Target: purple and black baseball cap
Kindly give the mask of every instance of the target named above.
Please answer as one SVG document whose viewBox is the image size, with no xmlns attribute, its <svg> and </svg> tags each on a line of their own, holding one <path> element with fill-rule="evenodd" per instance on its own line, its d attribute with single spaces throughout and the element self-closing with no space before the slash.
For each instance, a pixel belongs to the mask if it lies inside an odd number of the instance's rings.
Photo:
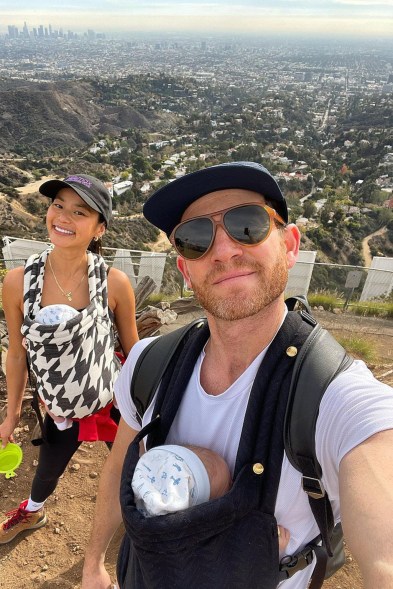
<svg viewBox="0 0 393 589">
<path fill-rule="evenodd" d="M 107 225 L 111 219 L 112 215 L 112 198 L 107 189 L 102 182 L 93 176 L 82 174 L 67 176 L 64 180 L 50 180 L 43 183 L 39 188 L 39 192 L 53 200 L 62 188 L 72 188 L 84 201 L 88 205 L 97 212 L 101 213 Z"/>
<path fill-rule="evenodd" d="M 143 213 L 147 220 L 170 236 L 175 226 L 179 223 L 184 212 L 194 201 L 207 194 L 216 191 L 233 188 L 244 189 L 256 192 L 264 196 L 266 200 L 270 201 L 273 207 L 286 223 L 288 220 L 288 213 L 286 201 L 276 181 L 270 173 L 263 165 L 253 162 L 241 161 L 221 164 L 202 169 L 179 178 L 169 183 L 152 194 L 143 207 Z"/>
</svg>

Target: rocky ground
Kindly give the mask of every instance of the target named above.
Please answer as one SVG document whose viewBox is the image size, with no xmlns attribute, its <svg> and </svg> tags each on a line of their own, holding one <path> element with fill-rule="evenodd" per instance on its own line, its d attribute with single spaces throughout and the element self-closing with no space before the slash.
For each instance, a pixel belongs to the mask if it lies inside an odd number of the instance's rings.
<svg viewBox="0 0 393 589">
<path fill-rule="evenodd" d="M 55 493 L 47 502 L 48 525 L 33 533 L 25 533 L 21 538 L 0 547 L 0 589 L 80 589 L 80 582 L 84 551 L 87 541 L 94 507 L 99 475 L 108 451 L 103 443 L 91 444 L 84 443 L 76 454 Z M 325 312 L 316 312 L 316 317 L 336 335 L 349 335 L 356 327 L 356 333 L 374 341 L 378 352 L 378 361 L 371 366 L 376 376 L 393 385 L 393 322 L 380 319 L 355 319 L 349 315 L 336 315 Z M 21 500 L 28 496 L 37 458 L 37 449 L 30 444 L 30 435 L 36 423 L 27 398 L 24 405 L 22 418 L 15 437 L 24 450 L 24 460 L 15 477 L 8 480 L 0 474 L 0 513 L 15 508 Z M 348 552 L 346 566 L 323 585 L 325 589 L 362 589 L 362 582 L 358 567 Z M 117 551 L 122 533 L 121 529 L 112 542 L 107 558 L 108 568 L 115 579 L 115 565 Z M 0 413 L 5 404 L 4 376 L 0 380 Z M 182 323 L 199 314 L 196 310 L 193 315 L 182 315 L 177 323 Z M 166 330 L 175 326 L 166 326 Z"/>
</svg>

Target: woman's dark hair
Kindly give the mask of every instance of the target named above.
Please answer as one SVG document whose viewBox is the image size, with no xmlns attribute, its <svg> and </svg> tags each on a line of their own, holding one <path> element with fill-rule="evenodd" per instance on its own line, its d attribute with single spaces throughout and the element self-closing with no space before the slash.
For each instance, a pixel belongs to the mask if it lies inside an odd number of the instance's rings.
<svg viewBox="0 0 393 589">
<path fill-rule="evenodd" d="M 102 240 L 100 237 L 97 241 L 93 238 L 88 246 L 87 250 L 102 256 Z M 99 223 L 104 223 L 106 228 L 107 225 L 105 220 L 102 214 L 100 212 L 99 214 Z"/>
</svg>

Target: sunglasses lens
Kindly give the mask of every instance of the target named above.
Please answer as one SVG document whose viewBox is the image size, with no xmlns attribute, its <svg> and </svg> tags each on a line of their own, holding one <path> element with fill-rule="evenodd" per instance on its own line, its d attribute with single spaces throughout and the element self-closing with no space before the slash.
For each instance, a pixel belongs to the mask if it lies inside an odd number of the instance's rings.
<svg viewBox="0 0 393 589">
<path fill-rule="evenodd" d="M 247 205 L 235 208 L 226 212 L 224 216 L 224 224 L 231 237 L 241 244 L 250 245 L 261 243 L 265 239 L 269 232 L 270 226 L 270 218 L 268 212 L 262 207 L 254 205 Z"/>
<path fill-rule="evenodd" d="M 182 224 L 176 229 L 174 236 L 174 245 L 180 255 L 187 259 L 192 260 L 200 258 L 207 250 L 211 244 L 213 233 L 213 222 L 208 218 L 196 218 Z"/>
</svg>

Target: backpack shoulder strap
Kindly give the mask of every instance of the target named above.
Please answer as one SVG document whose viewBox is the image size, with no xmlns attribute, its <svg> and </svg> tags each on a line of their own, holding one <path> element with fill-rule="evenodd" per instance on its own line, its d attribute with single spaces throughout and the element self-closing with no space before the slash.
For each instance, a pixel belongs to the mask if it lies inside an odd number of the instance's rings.
<svg viewBox="0 0 393 589">
<path fill-rule="evenodd" d="M 285 303 L 289 311 L 291 311 L 295 310 L 295 307 L 300 307 L 304 308 L 311 316 L 311 310 L 310 305 L 305 295 L 293 295 L 295 296 L 288 297 L 285 299 Z"/>
<path fill-rule="evenodd" d="M 334 525 L 334 521 L 330 502 L 322 483 L 322 470 L 316 455 L 315 442 L 315 432 L 320 402 L 328 386 L 337 375 L 348 367 L 352 363 L 353 359 L 347 355 L 345 349 L 324 329 L 317 323 L 308 337 L 297 357 L 293 371 L 284 425 L 284 438 L 285 450 L 290 462 L 302 475 L 302 485 L 304 490 L 308 495 L 311 508 L 319 528 L 323 542 L 330 556 L 331 550 L 330 540 Z"/>
<path fill-rule="evenodd" d="M 315 430 L 319 409 L 320 402 L 328 386 L 337 375 L 344 370 L 352 363 L 353 359 L 347 355 L 345 350 L 328 331 L 323 328 L 317 323 L 307 339 L 297 357 L 293 371 L 285 419 L 284 432 L 285 449 L 289 460 L 294 467 L 302 472 L 311 468 L 310 475 L 316 474 L 318 479 L 322 473 L 315 452 Z"/>
<path fill-rule="evenodd" d="M 181 349 L 193 331 L 205 325 L 206 319 L 202 318 L 193 321 L 189 324 L 160 337 L 154 339 L 141 353 L 137 361 L 134 369 L 130 387 L 131 397 L 136 406 L 138 421 L 142 422 L 142 418 L 153 397 L 162 378 L 176 352 L 181 350 Z"/>
</svg>

